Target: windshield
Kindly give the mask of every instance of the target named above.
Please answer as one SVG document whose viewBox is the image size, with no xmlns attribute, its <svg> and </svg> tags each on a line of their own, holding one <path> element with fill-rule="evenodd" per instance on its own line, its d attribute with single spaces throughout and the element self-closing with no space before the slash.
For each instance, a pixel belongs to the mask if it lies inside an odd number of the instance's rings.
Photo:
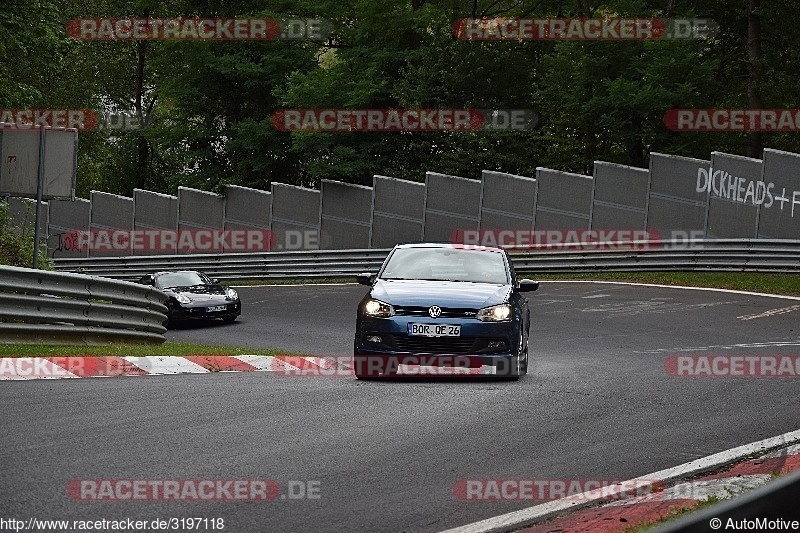
<svg viewBox="0 0 800 533">
<path fill-rule="evenodd" d="M 156 287 L 163 289 L 165 288 L 182 287 L 210 284 L 211 280 L 206 276 L 198 272 L 178 272 L 160 275 L 156 279 Z"/>
<path fill-rule="evenodd" d="M 398 248 L 393 253 L 382 274 L 380 279 L 412 279 L 472 282 L 476 283 L 507 284 L 509 280 L 502 252 L 487 250 L 471 250 L 448 248 Z"/>
</svg>

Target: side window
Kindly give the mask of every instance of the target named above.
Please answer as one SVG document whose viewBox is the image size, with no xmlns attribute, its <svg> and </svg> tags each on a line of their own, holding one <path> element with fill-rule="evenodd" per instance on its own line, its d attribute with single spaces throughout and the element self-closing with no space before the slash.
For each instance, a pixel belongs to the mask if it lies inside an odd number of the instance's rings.
<svg viewBox="0 0 800 533">
<path fill-rule="evenodd" d="M 507 251 L 504 251 L 504 253 L 508 266 L 511 277 L 511 281 L 512 287 L 516 285 L 517 281 L 517 278 L 515 270 L 512 262 L 510 256 Z"/>
<path fill-rule="evenodd" d="M 140 283 L 150 285 L 154 285 L 154 280 L 152 275 L 145 275 L 147 276 L 143 276 L 140 280 Z"/>
</svg>

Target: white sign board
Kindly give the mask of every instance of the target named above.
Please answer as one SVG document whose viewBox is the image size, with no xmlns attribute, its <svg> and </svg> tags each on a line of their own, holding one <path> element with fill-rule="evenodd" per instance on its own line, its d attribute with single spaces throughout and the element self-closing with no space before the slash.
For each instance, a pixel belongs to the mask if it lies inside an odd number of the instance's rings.
<svg viewBox="0 0 800 533">
<path fill-rule="evenodd" d="M 18 129 L 14 127 L 5 127 L 0 123 L 0 195 L 7 196 L 36 198 L 37 194 L 41 134 L 39 129 Z M 42 199 L 73 199 L 74 195 L 77 166 L 77 129 L 68 129 L 46 128 L 45 135 L 44 177 L 42 195 Z"/>
</svg>

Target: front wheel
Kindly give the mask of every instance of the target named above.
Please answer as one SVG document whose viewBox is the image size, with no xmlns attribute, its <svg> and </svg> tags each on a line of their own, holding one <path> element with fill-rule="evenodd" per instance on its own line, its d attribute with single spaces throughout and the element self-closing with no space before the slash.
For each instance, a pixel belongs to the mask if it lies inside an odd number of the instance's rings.
<svg viewBox="0 0 800 533">
<path fill-rule="evenodd" d="M 231 316 L 227 316 L 222 318 L 223 322 L 226 323 L 232 323 L 237 320 L 238 316 L 239 315 L 233 315 Z"/>
</svg>

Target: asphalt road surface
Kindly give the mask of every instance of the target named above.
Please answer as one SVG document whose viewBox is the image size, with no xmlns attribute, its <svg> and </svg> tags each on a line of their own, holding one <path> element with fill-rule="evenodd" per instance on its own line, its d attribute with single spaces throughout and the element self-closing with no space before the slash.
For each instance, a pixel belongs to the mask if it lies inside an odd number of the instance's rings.
<svg viewBox="0 0 800 533">
<path fill-rule="evenodd" d="M 0 518 L 87 519 L 224 518 L 225 531 L 438 531 L 531 505 L 536 502 L 460 501 L 452 491 L 457 481 L 468 479 L 629 479 L 746 443 L 798 429 L 800 390 L 794 378 L 688 378 L 668 375 L 663 364 L 670 355 L 797 355 L 800 351 L 800 309 L 797 301 L 729 293 L 608 284 L 545 282 L 532 296 L 531 373 L 517 382 L 406 380 L 362 382 L 346 377 L 290 377 L 261 372 L 14 382 L 0 382 Z M 168 332 L 169 340 L 281 349 L 312 354 L 347 355 L 352 344 L 356 304 L 368 289 L 357 285 L 240 288 L 244 314 L 237 323 L 186 327 Z M 188 479 L 274 479 L 287 497 L 291 480 L 310 484 L 320 498 L 241 502 L 221 501 L 78 501 L 67 494 L 70 481 L 92 479 Z"/>
</svg>

